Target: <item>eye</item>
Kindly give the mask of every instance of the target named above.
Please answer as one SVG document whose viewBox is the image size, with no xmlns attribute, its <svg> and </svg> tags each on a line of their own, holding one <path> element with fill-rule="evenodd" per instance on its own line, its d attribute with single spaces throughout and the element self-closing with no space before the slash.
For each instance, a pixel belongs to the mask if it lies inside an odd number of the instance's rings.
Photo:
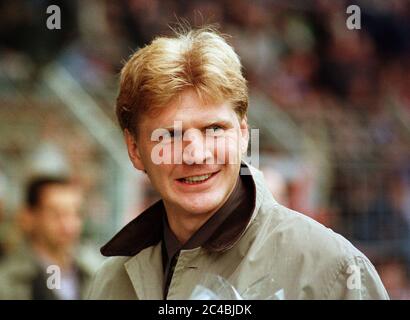
<svg viewBox="0 0 410 320">
<path fill-rule="evenodd" d="M 160 137 L 160 141 L 168 141 L 173 139 L 174 137 L 174 132 L 171 130 L 167 130 L 166 132 L 162 133 Z"/>
<path fill-rule="evenodd" d="M 207 126 L 206 133 L 211 135 L 214 136 L 220 136 L 224 132 L 224 128 L 219 125 L 212 125 L 208 127 Z"/>
<path fill-rule="evenodd" d="M 213 125 L 207 128 L 208 129 L 214 131 L 212 132 L 223 131 L 223 128 L 221 126 L 217 125 Z"/>
</svg>

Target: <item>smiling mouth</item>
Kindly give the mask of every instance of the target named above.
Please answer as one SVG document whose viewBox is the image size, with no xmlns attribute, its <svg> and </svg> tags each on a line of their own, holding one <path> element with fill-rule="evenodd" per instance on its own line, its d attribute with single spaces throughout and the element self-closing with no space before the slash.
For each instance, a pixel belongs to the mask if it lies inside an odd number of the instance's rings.
<svg viewBox="0 0 410 320">
<path fill-rule="evenodd" d="M 212 173 L 206 174 L 193 176 L 177 179 L 179 181 L 183 183 L 190 184 L 200 184 L 205 182 L 218 173 L 220 171 Z"/>
</svg>

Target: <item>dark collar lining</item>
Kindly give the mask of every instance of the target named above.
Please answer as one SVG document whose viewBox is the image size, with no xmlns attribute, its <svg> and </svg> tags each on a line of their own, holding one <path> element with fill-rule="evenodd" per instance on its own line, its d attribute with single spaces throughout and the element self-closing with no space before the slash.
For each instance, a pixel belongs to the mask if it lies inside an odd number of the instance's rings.
<svg viewBox="0 0 410 320">
<path fill-rule="evenodd" d="M 105 256 L 134 256 L 144 249 L 150 246 L 155 245 L 161 241 L 163 237 L 163 226 L 164 216 L 166 214 L 162 199 L 150 207 L 129 223 L 120 231 L 105 245 L 101 249 L 101 253 Z M 205 249 L 215 252 L 220 252 L 232 247 L 241 236 L 245 230 L 250 220 L 255 207 L 256 199 L 256 187 L 251 174 L 244 176 L 240 176 L 246 191 L 246 195 L 253 198 L 240 202 L 241 207 L 228 215 L 228 216 L 202 245 Z"/>
<path fill-rule="evenodd" d="M 150 246 L 155 245 L 159 242 L 162 237 L 162 218 L 165 213 L 165 209 L 162 201 L 160 200 L 154 204 L 129 223 L 122 229 L 106 244 L 100 249 L 103 256 L 134 256 L 144 249 Z"/>
</svg>

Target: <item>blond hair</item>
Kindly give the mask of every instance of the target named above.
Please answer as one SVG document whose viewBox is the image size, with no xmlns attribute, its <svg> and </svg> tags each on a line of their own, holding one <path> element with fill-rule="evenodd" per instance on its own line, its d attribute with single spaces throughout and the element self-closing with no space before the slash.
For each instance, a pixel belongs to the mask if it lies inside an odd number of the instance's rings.
<svg viewBox="0 0 410 320">
<path fill-rule="evenodd" d="M 242 72 L 242 68 L 239 58 L 233 49 L 215 29 L 207 27 L 199 29 L 176 32 L 175 37 L 158 37 L 149 44 L 132 55 L 121 71 L 120 90 L 117 100 L 116 109 L 117 118 L 122 129 L 135 133 L 139 116 L 153 107 L 162 107 L 166 105 L 183 91 L 187 89 L 194 89 L 200 98 L 205 102 L 230 102 L 234 110 L 241 120 L 246 114 L 248 105 L 248 95 L 247 84 Z"/>
</svg>

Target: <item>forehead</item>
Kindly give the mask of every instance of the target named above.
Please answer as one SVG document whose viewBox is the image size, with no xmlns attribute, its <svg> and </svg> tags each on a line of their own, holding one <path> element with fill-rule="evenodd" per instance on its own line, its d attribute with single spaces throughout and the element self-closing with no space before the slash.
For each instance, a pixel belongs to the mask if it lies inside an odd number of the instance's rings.
<svg viewBox="0 0 410 320">
<path fill-rule="evenodd" d="M 174 121 L 182 121 L 182 126 L 196 126 L 209 121 L 216 121 L 233 122 L 238 121 L 238 117 L 230 102 L 226 101 L 220 102 L 206 102 L 200 99 L 194 90 L 186 90 L 174 99 L 166 106 L 154 108 L 148 113 L 142 117 L 140 125 L 146 129 L 151 128 L 165 127 L 172 126 Z"/>
<path fill-rule="evenodd" d="M 44 206 L 63 206 L 71 204 L 79 205 L 81 201 L 81 192 L 74 187 L 69 185 L 50 185 L 43 188 L 41 193 L 40 204 Z"/>
</svg>

